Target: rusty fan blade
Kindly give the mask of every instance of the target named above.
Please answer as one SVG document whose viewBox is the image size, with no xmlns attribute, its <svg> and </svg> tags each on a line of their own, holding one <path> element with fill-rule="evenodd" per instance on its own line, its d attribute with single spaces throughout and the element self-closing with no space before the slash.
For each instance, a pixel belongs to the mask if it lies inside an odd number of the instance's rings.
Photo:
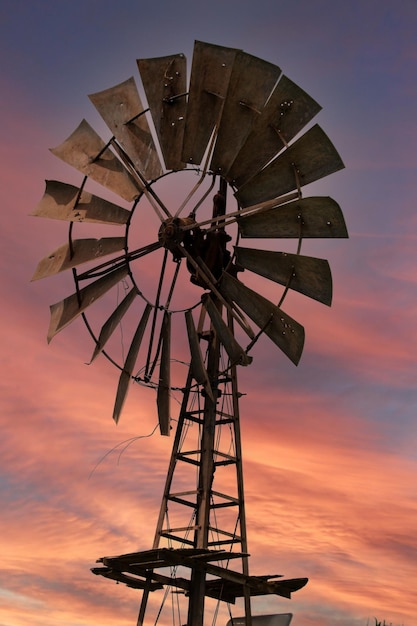
<svg viewBox="0 0 417 626">
<path fill-rule="evenodd" d="M 247 287 L 243 283 L 224 272 L 222 276 L 219 288 L 222 294 L 226 295 L 234 301 L 257 325 L 288 357 L 293 363 L 297 365 L 301 356 L 304 344 L 304 329 L 301 325 L 264 297 Z"/>
<path fill-rule="evenodd" d="M 92 239 L 79 239 L 62 245 L 39 262 L 32 280 L 40 279 L 52 275 L 56 274 L 84 263 L 111 254 L 124 248 L 125 244 L 125 237 L 110 237 L 112 238 Z"/>
<path fill-rule="evenodd" d="M 95 359 L 103 350 L 106 344 L 128 310 L 133 301 L 137 295 L 137 291 L 134 287 L 130 291 L 120 303 L 105 323 L 102 328 L 95 347 L 90 363 L 92 363 Z"/>
<path fill-rule="evenodd" d="M 182 158 L 184 162 L 196 165 L 200 164 L 202 160 L 211 136 L 215 127 L 219 122 L 221 113 L 228 88 L 233 65 L 237 51 L 238 50 L 196 41 L 194 46 L 184 139 Z"/>
<path fill-rule="evenodd" d="M 161 435 L 169 436 L 170 432 L 170 358 L 171 336 L 171 314 L 167 311 L 165 311 L 162 324 L 161 332 L 162 342 L 159 381 L 157 393 L 157 402 L 159 425 Z"/>
<path fill-rule="evenodd" d="M 191 358 L 191 367 L 194 378 L 199 384 L 203 386 L 206 393 L 214 403 L 214 398 L 207 371 L 205 367 L 198 336 L 191 311 L 187 311 L 185 315 Z"/>
<path fill-rule="evenodd" d="M 184 132 L 186 109 L 186 58 L 182 53 L 158 58 L 136 60 L 138 67 L 164 160 L 166 168 L 174 170 L 183 169 L 184 165 L 181 159 L 181 154 Z"/>
<path fill-rule="evenodd" d="M 227 174 L 238 153 L 244 144 L 255 122 L 259 116 L 281 73 L 280 68 L 274 65 L 242 51 L 238 51 L 234 62 L 228 90 L 223 109 L 215 147 L 210 167 L 212 171 L 228 178 Z"/>
<path fill-rule="evenodd" d="M 331 197 L 321 197 L 317 196 L 299 199 L 252 215 L 244 216 L 238 218 L 239 231 L 242 238 L 300 238 L 347 238 L 348 235 L 343 215 L 339 205 Z"/>
<path fill-rule="evenodd" d="M 101 297 L 111 288 L 115 285 L 127 275 L 128 269 L 126 265 L 88 285 L 82 289 L 50 307 L 51 315 L 50 324 L 47 337 L 49 343 L 55 335 L 72 322 L 92 304 Z"/>
<path fill-rule="evenodd" d="M 236 340 L 233 334 L 225 322 L 210 296 L 205 295 L 202 300 L 204 305 L 206 308 L 214 328 L 229 357 L 230 361 L 233 365 L 239 364 L 244 366 L 249 365 L 252 361 L 252 357 L 249 356 L 239 344 Z"/>
<path fill-rule="evenodd" d="M 127 396 L 129 385 L 140 347 L 146 326 L 152 306 L 147 304 L 134 336 L 120 376 L 113 413 L 113 418 L 116 423 L 118 423 L 123 406 Z"/>
<path fill-rule="evenodd" d="M 332 278 L 328 261 L 323 259 L 282 252 L 268 251 L 247 248 L 235 247 L 237 263 L 242 265 L 246 269 L 290 288 L 318 301 L 330 306 L 332 299 Z"/>
<path fill-rule="evenodd" d="M 228 180 L 238 187 L 242 186 L 247 180 L 261 169 L 287 145 L 295 136 L 321 109 L 320 105 L 286 76 L 282 76 L 261 114 L 256 121 L 251 132 L 229 171 L 227 176 Z"/>
<path fill-rule="evenodd" d="M 135 167 L 147 181 L 151 181 L 162 175 L 163 171 L 154 143 L 133 76 L 122 83 L 97 93 L 88 96 L 119 143 L 130 158 Z"/>
<path fill-rule="evenodd" d="M 47 180 L 44 196 L 35 208 L 31 214 L 33 216 L 64 220 L 71 222 L 89 222 L 112 225 L 122 225 L 127 223 L 130 215 L 129 211 L 121 207 L 101 198 L 78 188 L 72 185 L 52 180 Z"/>
<path fill-rule="evenodd" d="M 236 197 L 242 207 L 253 205 L 260 202 L 278 197 L 288 192 L 322 178 L 343 168 L 344 164 L 330 140 L 319 126 L 315 125 L 283 152 L 273 161 L 237 190 Z"/>
<path fill-rule="evenodd" d="M 83 120 L 74 132 L 58 147 L 51 149 L 53 154 L 102 185 L 128 201 L 132 201 L 140 195 L 141 190 L 133 180 L 119 160 L 87 122 Z"/>
</svg>

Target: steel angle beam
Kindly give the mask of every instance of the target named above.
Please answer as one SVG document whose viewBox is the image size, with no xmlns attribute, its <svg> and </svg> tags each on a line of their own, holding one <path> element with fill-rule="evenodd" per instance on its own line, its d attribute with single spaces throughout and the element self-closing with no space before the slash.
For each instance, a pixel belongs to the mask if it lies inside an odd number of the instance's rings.
<svg viewBox="0 0 417 626">
<path fill-rule="evenodd" d="M 113 418 L 116 423 L 118 423 L 121 412 L 126 399 L 134 368 L 137 358 L 150 312 L 152 308 L 148 303 L 140 320 L 128 352 L 119 380 L 115 403 L 113 413 Z"/>
<path fill-rule="evenodd" d="M 283 252 L 267 251 L 237 247 L 235 249 L 237 262 L 247 269 L 255 273 L 278 283 L 329 306 L 332 300 L 332 279 L 328 260 Z"/>
<path fill-rule="evenodd" d="M 125 242 L 125 237 L 110 237 L 112 238 L 92 239 L 80 239 L 64 244 L 52 252 L 46 257 L 40 261 L 33 276 L 32 280 L 40 279 L 52 275 L 56 274 L 84 263 L 111 254 L 124 248 Z"/>
<path fill-rule="evenodd" d="M 238 51 L 234 62 L 228 90 L 223 109 L 210 169 L 228 179 L 228 172 L 238 153 L 244 144 L 274 87 L 281 73 L 280 68 L 270 63 L 248 54 L 242 51 Z"/>
<path fill-rule="evenodd" d="M 161 333 L 162 344 L 158 387 L 157 392 L 157 405 L 160 430 L 161 435 L 169 436 L 170 432 L 170 395 L 171 391 L 170 378 L 170 369 L 171 365 L 170 361 L 171 331 L 171 314 L 167 311 L 165 311 L 162 324 Z"/>
<path fill-rule="evenodd" d="M 194 47 L 188 101 L 182 158 L 184 162 L 197 165 L 201 163 L 214 129 L 219 123 L 237 50 L 206 43 L 196 41 Z"/>
<path fill-rule="evenodd" d="M 112 225 L 122 225 L 127 223 L 130 215 L 130 211 L 92 194 L 80 189 L 75 186 L 57 181 L 51 180 L 47 180 L 44 195 L 31 214 L 33 216 L 63 220 L 71 222 L 89 222 Z"/>
<path fill-rule="evenodd" d="M 242 238 L 300 238 L 348 238 L 345 221 L 339 205 L 330 197 L 313 196 L 300 199 L 275 207 L 259 213 L 238 218 L 239 231 Z"/>
<path fill-rule="evenodd" d="M 90 363 L 92 363 L 95 359 L 103 350 L 106 344 L 121 321 L 128 310 L 133 301 L 137 295 L 137 291 L 134 287 L 125 297 L 110 316 L 101 329 Z"/>
<path fill-rule="evenodd" d="M 330 140 L 319 126 L 315 125 L 290 146 L 268 165 L 237 190 L 236 197 L 242 207 L 253 205 L 260 202 L 278 197 L 293 190 L 320 179 L 343 168 L 344 164 Z"/>
<path fill-rule="evenodd" d="M 127 275 L 128 269 L 126 266 L 116 270 L 93 282 L 61 301 L 50 306 L 51 317 L 47 338 L 49 343 L 55 335 L 71 323 L 92 304 L 95 302 Z"/>
<path fill-rule="evenodd" d="M 219 311 L 211 298 L 207 295 L 203 297 L 203 301 L 217 334 L 227 353 L 232 364 L 236 365 L 238 364 L 246 366 L 252 362 L 252 357 L 249 356 L 239 344 L 231 331 L 224 321 Z"/>
<path fill-rule="evenodd" d="M 50 150 L 53 154 L 84 174 L 128 201 L 132 201 L 140 195 L 141 190 L 128 173 L 123 165 L 87 122 L 83 120 L 74 132 L 59 146 Z"/>
<path fill-rule="evenodd" d="M 283 74 L 278 82 L 272 94 L 260 116 L 256 119 L 252 130 L 228 172 L 228 177 L 231 182 L 238 187 L 242 186 L 247 180 L 261 169 L 289 143 L 321 109 L 320 105 L 305 92 Z"/>
<path fill-rule="evenodd" d="M 181 157 L 186 111 L 186 58 L 182 53 L 158 58 L 136 60 L 153 121 L 165 163 L 166 169 L 178 170 L 184 167 Z"/>
<path fill-rule="evenodd" d="M 301 356 L 304 344 L 304 328 L 297 322 L 268 300 L 256 292 L 247 287 L 243 283 L 224 272 L 222 276 L 219 288 L 220 292 L 233 300 L 252 320 L 288 357 L 293 363 L 297 365 Z"/>
<path fill-rule="evenodd" d="M 120 84 L 97 93 L 89 95 L 91 101 L 104 120 L 118 142 L 129 157 L 135 167 L 148 182 L 159 177 L 163 172 L 139 94 L 133 77 Z"/>
</svg>

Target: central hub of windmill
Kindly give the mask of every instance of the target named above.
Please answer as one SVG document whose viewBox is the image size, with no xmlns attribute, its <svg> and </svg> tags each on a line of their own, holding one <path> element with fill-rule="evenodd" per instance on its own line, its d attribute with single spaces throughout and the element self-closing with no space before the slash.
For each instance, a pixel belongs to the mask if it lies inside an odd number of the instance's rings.
<svg viewBox="0 0 417 626">
<path fill-rule="evenodd" d="M 206 229 L 202 229 L 192 214 L 186 218 L 172 217 L 165 220 L 160 227 L 158 234 L 159 243 L 173 254 L 173 261 L 177 262 L 186 257 L 187 268 L 190 273 L 190 282 L 208 289 L 213 278 L 218 281 L 222 272 L 230 264 L 231 255 L 227 248 L 227 244 L 232 238 L 225 232 L 224 221 L 217 219 L 225 213 L 225 197 L 218 193 L 214 196 L 213 217 Z"/>
</svg>

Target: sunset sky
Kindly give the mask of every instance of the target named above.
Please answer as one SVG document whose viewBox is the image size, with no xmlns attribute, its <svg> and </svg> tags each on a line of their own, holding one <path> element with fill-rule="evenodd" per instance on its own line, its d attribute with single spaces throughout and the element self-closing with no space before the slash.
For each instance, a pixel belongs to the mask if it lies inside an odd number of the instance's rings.
<svg viewBox="0 0 417 626">
<path fill-rule="evenodd" d="M 97 558 L 151 548 L 172 440 L 150 435 L 157 423 L 154 394 L 134 385 L 118 426 L 111 420 L 118 373 L 103 357 L 88 367 L 93 343 L 80 319 L 47 344 L 49 307 L 74 291 L 70 273 L 31 283 L 38 261 L 67 240 L 67 224 L 28 216 L 43 195 L 45 178 L 80 184 L 82 176 L 48 152 L 67 138 L 84 117 L 100 132 L 105 128 L 87 96 L 134 76 L 140 84 L 136 59 L 184 52 L 190 64 L 195 40 L 242 49 L 277 66 L 324 107 L 315 119 L 329 136 L 347 167 L 314 186 L 316 194 L 332 196 L 342 207 L 350 239 L 307 242 L 304 253 L 328 259 L 333 273 L 334 295 L 331 309 L 295 295 L 287 311 L 306 327 L 306 344 L 297 368 L 264 337 L 254 348 L 252 366 L 239 370 L 248 531 L 252 573 L 308 577 L 310 582 L 289 601 L 274 596 L 254 601 L 254 613 L 293 612 L 293 626 L 367 626 L 384 619 L 393 626 L 414 626 L 417 609 L 417 295 L 417 149 L 417 5 L 415 0 L 212 0 L 206 3 L 187 0 L 3 0 L 0 8 L 1 164 L 2 227 L 0 231 L 2 304 L 1 357 L 0 529 L 2 565 L 0 569 L 0 626 L 134 626 L 140 597 L 135 591 L 90 574 Z M 226 626 L 227 613 L 217 623 Z"/>
</svg>

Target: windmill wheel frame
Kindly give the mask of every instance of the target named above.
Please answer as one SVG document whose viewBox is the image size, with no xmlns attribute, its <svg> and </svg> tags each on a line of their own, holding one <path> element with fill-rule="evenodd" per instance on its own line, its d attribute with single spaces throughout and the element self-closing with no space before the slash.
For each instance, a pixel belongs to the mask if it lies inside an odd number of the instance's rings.
<svg viewBox="0 0 417 626">
<path fill-rule="evenodd" d="M 195 41 L 189 87 L 186 83 L 186 57 L 182 54 L 137 61 L 148 105 L 145 109 L 133 78 L 89 97 L 113 135 L 106 144 L 84 119 L 69 138 L 51 152 L 83 173 L 84 179 L 79 187 L 47 180 L 45 195 L 32 214 L 70 221 L 68 241 L 39 263 L 34 280 L 68 269 L 73 271 L 76 293 L 52 306 L 48 341 L 81 314 L 96 344 L 91 361 L 101 352 L 122 371 L 113 416 L 118 421 L 131 377 L 148 384 L 162 351 L 168 359 L 171 292 L 162 301 L 160 288 L 153 301 L 145 295 L 132 270 L 134 262 L 163 248 L 162 279 L 169 261 L 186 264 L 191 280 L 206 292 L 202 299 L 205 307 L 214 293 L 248 335 L 250 344 L 243 350 L 230 339 L 233 358 L 242 364 L 250 363 L 248 353 L 260 333 L 266 333 L 295 364 L 299 362 L 304 342 L 304 328 L 280 308 L 289 288 L 330 306 L 332 297 L 331 271 L 326 260 L 301 255 L 301 241 L 305 238 L 348 237 L 339 205 L 329 197 L 302 197 L 303 186 L 345 167 L 331 142 L 318 125 L 297 136 L 322 108 L 276 66 L 238 50 Z M 120 365 L 106 350 L 106 344 L 138 294 L 146 305 L 126 358 Z M 133 285 L 103 325 L 99 334 L 93 330 L 84 311 L 129 275 Z M 181 171 L 195 172 L 198 180 L 182 204 L 173 211 L 154 190 L 157 182 Z M 129 250 L 129 228 L 144 198 L 159 220 L 159 231 L 148 244 Z M 239 271 L 249 271 L 284 286 L 283 295 L 273 304 L 246 286 L 238 277 Z M 73 229 L 76 221 L 125 226 L 124 236 L 95 239 L 73 239 Z M 295 239 L 297 247 L 294 253 L 238 246 L 240 238 L 260 240 Z M 155 356 L 148 351 L 143 378 L 133 373 L 146 324 L 152 324 L 151 344 L 158 333 Z M 130 211 L 86 190 L 90 178 L 133 205 Z M 202 203 L 213 200 L 213 215 L 202 220 L 196 215 Z M 236 246 L 229 251 L 227 229 L 231 223 L 237 224 Z M 194 331 L 188 318 L 187 327 L 191 353 L 196 353 Z M 237 210 L 226 212 L 227 189 L 233 193 Z M 90 263 L 90 269 L 78 272 L 81 263 Z M 171 385 L 159 375 L 158 379 L 166 390 Z M 156 331 L 158 311 L 165 313 Z M 218 327 L 223 324 L 209 304 Z M 183 308 L 183 313 L 200 304 L 197 297 L 195 304 Z M 203 180 L 212 180 L 203 194 Z"/>
</svg>

